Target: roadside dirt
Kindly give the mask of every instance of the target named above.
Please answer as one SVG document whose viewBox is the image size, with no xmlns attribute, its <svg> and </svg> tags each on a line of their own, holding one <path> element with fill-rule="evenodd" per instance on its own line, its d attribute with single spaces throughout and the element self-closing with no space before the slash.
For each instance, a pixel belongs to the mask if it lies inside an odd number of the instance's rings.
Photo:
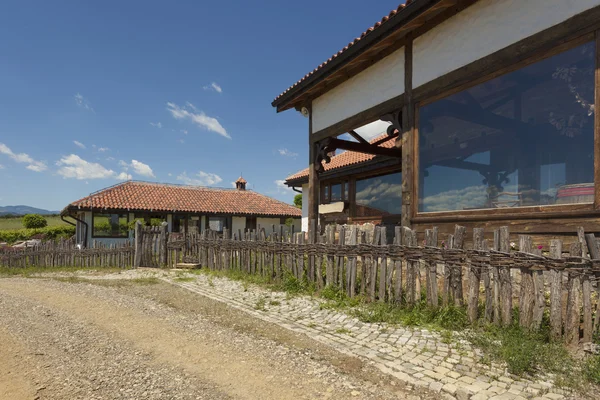
<svg viewBox="0 0 600 400">
<path fill-rule="evenodd" d="M 92 283 L 75 278 L 66 280 L 7 278 L 0 281 L 0 341 L 9 344 L 0 350 L 0 359 L 10 361 L 0 364 L 0 398 L 13 399 L 262 399 L 314 399 L 343 398 L 388 399 L 396 398 L 411 399 L 435 398 L 431 394 L 412 391 L 355 358 L 342 355 L 305 337 L 256 319 L 221 304 L 164 283 L 152 284 L 96 280 Z"/>
</svg>

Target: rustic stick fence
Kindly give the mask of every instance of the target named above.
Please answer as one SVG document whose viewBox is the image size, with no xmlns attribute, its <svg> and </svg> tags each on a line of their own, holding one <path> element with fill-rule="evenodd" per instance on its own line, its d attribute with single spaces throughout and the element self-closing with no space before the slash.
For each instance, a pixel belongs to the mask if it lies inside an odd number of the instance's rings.
<svg viewBox="0 0 600 400">
<path fill-rule="evenodd" d="M 495 231 L 492 240 L 484 239 L 484 229 L 473 229 L 470 247 L 464 246 L 468 239 L 466 228 L 456 225 L 455 232 L 440 243 L 437 227 L 425 231 L 423 243 L 417 243 L 417 232 L 405 227 L 396 227 L 393 240 L 388 241 L 386 229 L 375 227 L 372 232 L 363 232 L 356 226 L 332 226 L 325 227 L 325 233 L 307 242 L 304 233 L 283 234 L 262 229 L 233 234 L 226 229 L 221 236 L 211 231 L 169 239 L 161 256 L 162 264 L 172 268 L 183 262 L 191 262 L 213 270 L 239 270 L 280 280 L 292 277 L 312 283 L 318 289 L 333 285 L 351 297 L 362 296 L 370 301 L 386 302 L 410 307 L 423 300 L 431 307 L 450 306 L 465 307 L 471 323 L 481 320 L 505 326 L 513 323 L 513 312 L 518 311 L 518 325 L 535 331 L 544 323 L 549 325 L 553 338 L 565 340 L 570 345 L 590 341 L 600 328 L 599 296 L 600 250 L 594 234 L 586 234 L 580 229 L 577 241 L 564 249 L 562 240 L 554 239 L 542 246 L 534 245 L 530 236 L 520 234 L 516 243 L 511 242 L 507 226 Z"/>
<path fill-rule="evenodd" d="M 114 267 L 125 268 L 133 265 L 134 248 L 131 243 L 127 242 L 120 244 L 107 245 L 102 243 L 94 243 L 91 248 L 77 249 L 72 241 L 62 240 L 57 242 L 51 241 L 45 242 L 29 247 L 0 249 L 0 266 L 11 268 L 39 267 L 43 268 L 62 267 Z"/>
</svg>

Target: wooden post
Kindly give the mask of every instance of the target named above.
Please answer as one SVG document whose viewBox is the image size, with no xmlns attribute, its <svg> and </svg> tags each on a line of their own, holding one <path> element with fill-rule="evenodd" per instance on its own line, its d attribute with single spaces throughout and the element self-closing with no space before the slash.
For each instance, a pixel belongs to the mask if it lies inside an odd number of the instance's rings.
<svg viewBox="0 0 600 400">
<path fill-rule="evenodd" d="M 452 266 L 451 273 L 451 277 L 452 295 L 456 306 L 462 306 L 464 302 L 463 289 L 463 280 L 462 265 L 458 264 Z M 463 249 L 464 245 L 464 241 L 466 234 L 466 227 L 456 225 L 455 228 L 454 238 L 453 249 Z"/>
<path fill-rule="evenodd" d="M 354 297 L 355 293 L 355 289 L 357 266 L 357 256 L 353 256 L 348 258 L 348 264 L 346 269 L 347 277 L 347 295 L 350 297 Z M 356 246 L 357 242 L 357 225 L 350 225 L 350 236 L 348 244 L 352 246 Z"/>
<path fill-rule="evenodd" d="M 396 147 L 402 147 L 402 200 L 401 221 L 402 227 L 411 227 L 411 221 L 413 216 L 414 176 L 415 126 L 415 109 L 412 86 L 413 80 L 413 41 L 412 36 L 409 32 L 406 39 L 405 49 L 405 66 L 404 82 L 405 90 L 405 104 L 402 110 L 402 131 L 400 136 L 396 142 Z"/>
<path fill-rule="evenodd" d="M 395 280 L 394 299 L 396 304 L 400 304 L 402 299 L 402 259 L 398 259 L 394 261 L 395 275 Z M 394 244 L 398 246 L 402 245 L 402 231 L 400 226 L 395 226 L 395 233 Z"/>
<path fill-rule="evenodd" d="M 135 247 L 134 264 L 134 268 L 138 268 L 141 267 L 142 261 L 143 245 L 143 241 L 142 224 L 138 219 L 135 224 Z"/>
<path fill-rule="evenodd" d="M 333 254 L 328 253 L 326 263 L 326 286 L 331 286 L 334 281 L 334 270 L 333 266 L 334 262 L 334 258 Z M 326 225 L 325 233 L 326 237 L 326 245 L 333 245 L 335 242 L 335 225 Z"/>
<path fill-rule="evenodd" d="M 600 248 L 599 248 L 594 234 L 586 234 L 585 238 L 590 256 L 591 260 L 596 260 L 600 259 Z M 593 323 L 593 332 L 597 332 L 600 327 L 600 283 L 597 282 L 596 290 L 597 294 L 596 299 L 597 297 L 595 317 Z M 584 304 L 584 310 L 586 308 Z M 588 336 L 584 336 L 585 339 Z M 591 310 L 591 304 L 590 307 Z"/>
<path fill-rule="evenodd" d="M 578 271 L 568 271 L 568 291 L 567 306 L 565 326 L 565 341 L 568 346 L 577 346 L 579 342 L 579 327 L 581 311 L 580 310 L 580 301 L 579 292 L 581 288 L 581 283 Z M 581 257 L 582 251 L 582 247 L 580 242 L 574 242 L 570 248 L 570 257 Z"/>
<path fill-rule="evenodd" d="M 437 275 L 437 263 L 435 261 L 426 266 L 427 270 L 426 271 L 427 288 L 428 304 L 432 307 L 437 308 L 439 301 Z M 426 230 L 425 235 L 425 245 L 429 247 L 438 247 L 438 227 L 434 227 L 430 230 Z"/>
<path fill-rule="evenodd" d="M 481 275 L 480 265 L 469 265 L 469 283 L 468 306 L 468 314 L 470 322 L 474 324 L 478 318 L 478 314 L 479 294 Z M 473 228 L 473 249 L 481 251 L 483 248 L 483 244 L 484 230 L 481 228 Z"/>
<path fill-rule="evenodd" d="M 533 275 L 528 266 L 521 267 L 521 285 L 519 299 L 519 322 L 520 326 L 526 329 L 530 329 L 533 315 L 534 293 L 534 288 Z M 532 253 L 533 248 L 531 237 L 526 235 L 519 235 L 519 251 L 526 253 Z"/>
<path fill-rule="evenodd" d="M 379 261 L 379 277 L 378 298 L 380 302 L 385 302 L 386 296 L 386 290 L 387 268 L 387 261 L 386 257 L 382 257 Z M 380 241 L 379 246 L 387 246 L 387 242 L 386 227 L 379 227 L 380 233 Z"/>
<path fill-rule="evenodd" d="M 506 266 L 499 267 L 500 295 L 501 302 L 500 311 L 502 324 L 506 326 L 510 325 L 512 321 L 512 286 L 510 268 Z M 499 251 L 509 253 L 510 251 L 509 229 L 505 226 L 500 228 L 499 237 Z"/>
<path fill-rule="evenodd" d="M 163 221 L 160 227 L 160 266 L 164 268 L 167 264 L 167 255 L 168 233 L 167 234 L 168 227 L 168 223 Z"/>
</svg>

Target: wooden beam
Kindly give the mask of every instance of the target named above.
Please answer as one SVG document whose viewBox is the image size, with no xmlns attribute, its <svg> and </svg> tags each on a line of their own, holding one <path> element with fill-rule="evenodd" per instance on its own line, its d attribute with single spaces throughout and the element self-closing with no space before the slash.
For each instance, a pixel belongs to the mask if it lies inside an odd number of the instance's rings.
<svg viewBox="0 0 600 400">
<path fill-rule="evenodd" d="M 402 140 L 396 142 L 396 146 L 401 145 L 402 149 L 402 197 L 401 226 L 410 228 L 415 209 L 412 202 L 417 203 L 414 188 L 416 165 L 415 148 L 417 144 L 415 141 L 415 107 L 413 95 L 413 37 L 409 34 L 407 38 L 407 43 L 405 46 L 405 74 L 404 78 L 405 88 L 405 103 L 402 114 Z"/>
<path fill-rule="evenodd" d="M 332 139 L 328 139 L 327 149 L 329 150 L 340 149 L 357 152 L 369 154 L 400 158 L 402 155 L 402 150 L 395 148 L 388 148 L 376 146 L 375 145 L 352 142 L 335 138 L 330 138 Z"/>
<path fill-rule="evenodd" d="M 595 55 L 596 59 L 595 72 L 595 102 L 596 108 L 594 118 L 594 125 L 595 129 L 594 134 L 594 176 L 595 188 L 594 205 L 595 209 L 600 209 L 600 112 L 599 114 L 600 104 L 600 30 L 595 31 Z"/>
<path fill-rule="evenodd" d="M 367 141 L 361 136 L 356 132 L 353 130 L 349 130 L 348 133 L 349 134 L 360 143 L 367 144 L 369 144 L 369 142 Z"/>
<path fill-rule="evenodd" d="M 309 171 L 308 216 L 308 221 L 309 237 L 316 237 L 314 230 L 318 224 L 318 211 L 319 199 L 320 183 L 316 168 L 316 144 L 312 140 L 312 107 L 309 107 Z"/>
</svg>

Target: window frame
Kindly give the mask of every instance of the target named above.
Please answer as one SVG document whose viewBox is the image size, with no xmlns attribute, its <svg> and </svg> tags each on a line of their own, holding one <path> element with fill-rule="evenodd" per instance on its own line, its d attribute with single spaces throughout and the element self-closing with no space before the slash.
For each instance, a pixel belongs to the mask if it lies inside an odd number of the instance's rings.
<svg viewBox="0 0 600 400">
<path fill-rule="evenodd" d="M 534 215 L 558 216 L 583 215 L 600 208 L 600 117 L 596 107 L 594 123 L 594 187 L 595 191 L 594 202 L 586 203 L 544 205 L 503 208 L 486 208 L 470 210 L 435 211 L 424 212 L 419 210 L 419 202 L 421 201 L 419 179 L 420 174 L 419 121 L 420 108 L 496 78 L 513 72 L 584 44 L 595 43 L 595 94 L 594 105 L 600 104 L 600 31 L 587 33 L 568 41 L 559 43 L 548 51 L 543 49 L 530 52 L 526 58 L 507 67 L 500 68 L 490 73 L 486 73 L 466 83 L 457 85 L 434 95 L 415 102 L 414 112 L 413 143 L 412 197 L 411 208 L 413 219 L 416 223 L 433 221 L 440 222 L 444 220 L 453 221 L 467 221 L 493 217 L 503 219 L 513 218 L 525 215 L 529 216 Z"/>
<path fill-rule="evenodd" d="M 344 179 L 338 179 L 326 180 L 322 182 L 320 190 L 320 204 L 328 204 L 332 203 L 331 199 L 332 187 L 336 185 L 341 185 L 341 195 L 342 199 L 334 202 L 350 202 L 351 197 L 350 190 L 351 184 L 349 178 Z M 346 197 L 346 193 L 349 195 Z M 346 191 L 346 187 L 348 188 Z"/>
<path fill-rule="evenodd" d="M 91 237 L 101 239 L 130 239 L 130 229 L 128 229 L 126 236 L 110 236 L 96 235 L 95 232 L 95 218 L 94 220 L 95 215 L 100 215 L 109 216 L 114 214 L 118 215 L 122 215 L 126 216 L 127 220 L 127 224 L 129 224 L 130 220 L 128 212 L 118 213 L 120 212 L 93 212 L 92 210 L 91 217 Z"/>
</svg>

